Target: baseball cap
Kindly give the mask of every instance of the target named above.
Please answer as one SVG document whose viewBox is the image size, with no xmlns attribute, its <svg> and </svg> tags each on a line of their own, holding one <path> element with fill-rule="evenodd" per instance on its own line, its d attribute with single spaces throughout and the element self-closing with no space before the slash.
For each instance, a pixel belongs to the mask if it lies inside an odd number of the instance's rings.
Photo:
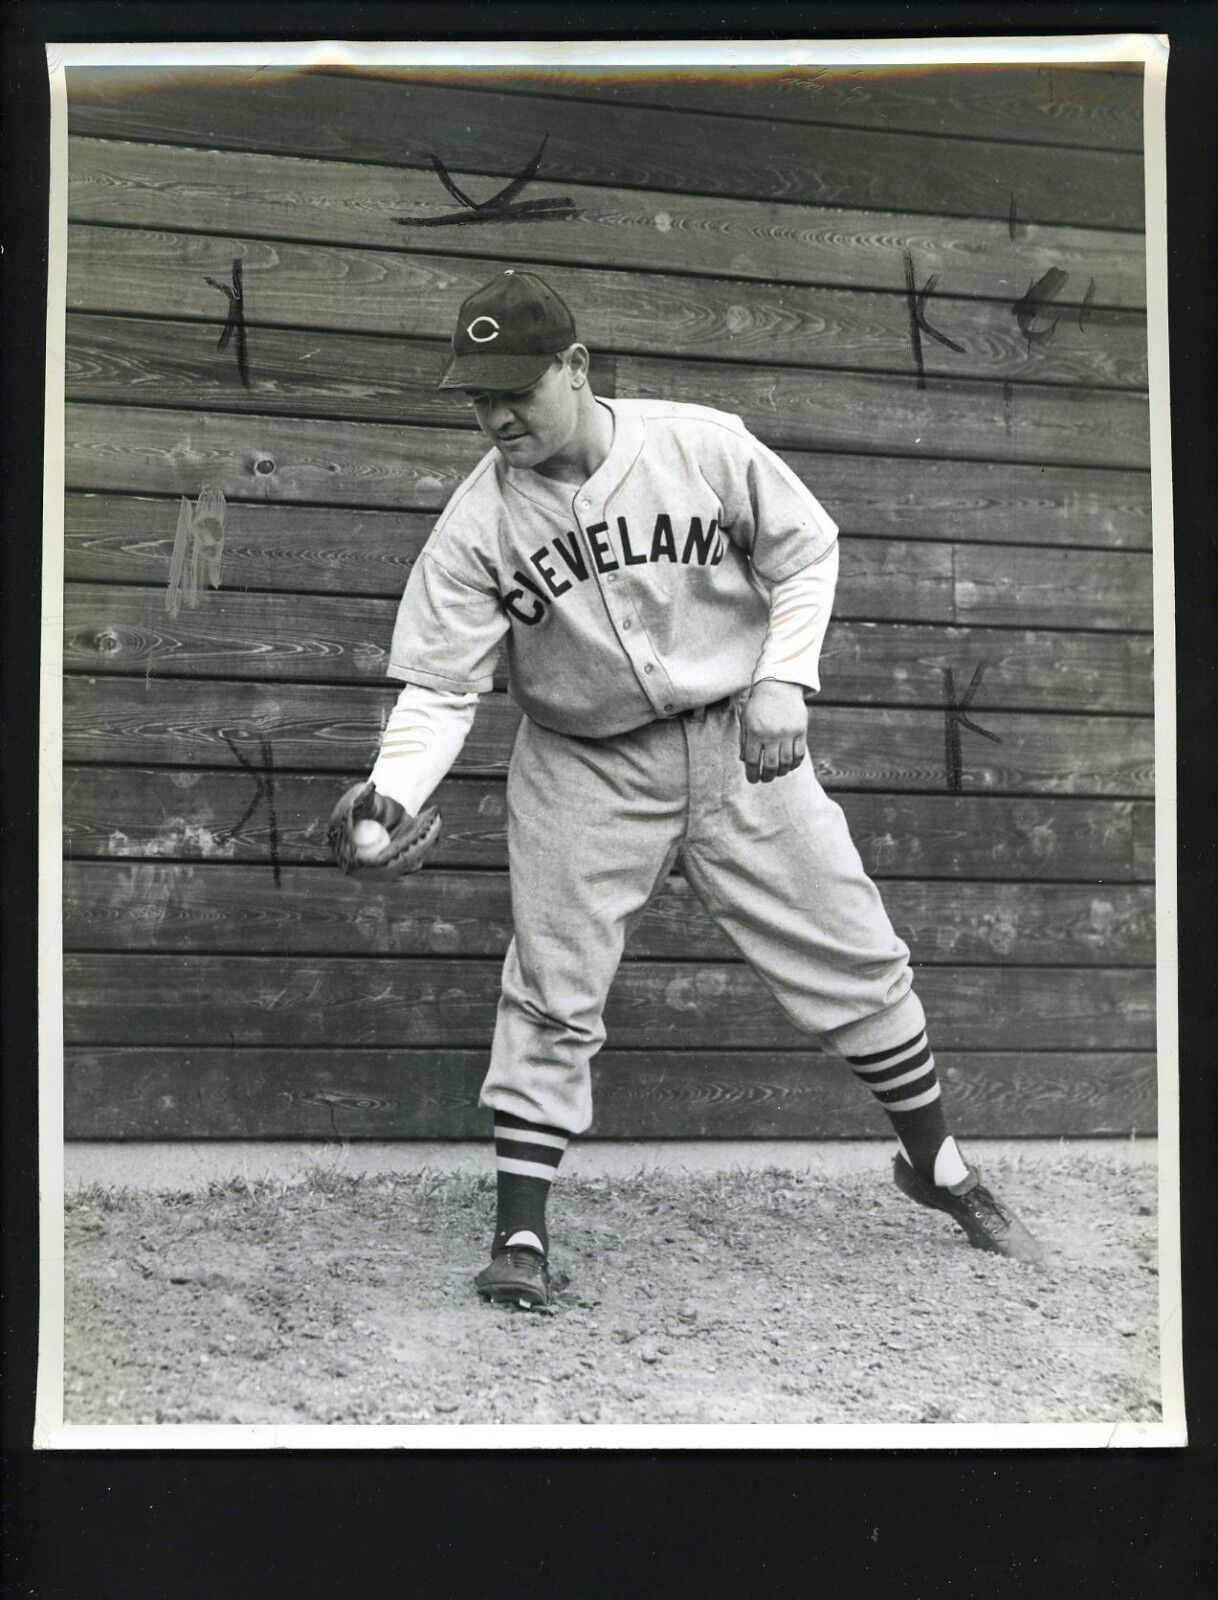
<svg viewBox="0 0 1218 1600">
<path fill-rule="evenodd" d="M 452 339 L 452 356 L 438 388 L 521 389 L 533 384 L 543 373 L 555 354 L 577 341 L 573 315 L 560 297 L 537 274 L 509 269 L 471 294 L 461 306 Z"/>
</svg>

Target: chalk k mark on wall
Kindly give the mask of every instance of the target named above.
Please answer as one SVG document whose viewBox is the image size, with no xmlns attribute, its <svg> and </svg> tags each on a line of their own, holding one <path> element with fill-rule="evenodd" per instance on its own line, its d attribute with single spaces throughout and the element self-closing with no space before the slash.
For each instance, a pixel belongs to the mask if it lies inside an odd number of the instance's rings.
<svg viewBox="0 0 1218 1600">
<path fill-rule="evenodd" d="M 453 179 L 438 156 L 433 153 L 429 158 L 444 188 L 462 205 L 463 210 L 429 217 L 400 217 L 395 219 L 401 226 L 428 227 L 509 221 L 552 220 L 576 216 L 574 202 L 569 196 L 516 202 L 515 198 L 537 174 L 548 138 L 546 133 L 537 152 L 521 172 L 493 196 L 482 202 L 475 201 Z"/>
<path fill-rule="evenodd" d="M 262 765 L 261 771 L 249 762 L 226 730 L 221 730 L 221 735 L 241 768 L 250 775 L 256 785 L 254 794 L 238 822 L 217 840 L 222 844 L 238 835 L 263 801 L 267 806 L 269 849 L 274 883 L 277 890 L 281 885 L 280 854 L 280 840 L 275 796 L 273 752 L 271 742 L 265 735 L 259 735 L 259 749 Z"/>
<path fill-rule="evenodd" d="M 979 726 L 966 714 L 983 679 L 987 664 L 981 661 L 975 669 L 967 689 L 957 701 L 953 671 L 949 666 L 943 669 L 945 696 L 945 776 L 948 792 L 957 794 L 962 792 L 962 760 L 960 730 L 962 726 L 996 744 L 1004 742 L 999 736 Z"/>
<path fill-rule="evenodd" d="M 922 342 L 923 333 L 958 354 L 965 354 L 964 347 L 929 324 L 925 312 L 926 303 L 938 283 L 938 273 L 931 273 L 921 291 L 916 289 L 916 277 L 912 252 L 907 249 L 903 251 L 903 260 L 909 318 L 911 347 L 917 375 L 917 388 L 926 389 Z"/>
<path fill-rule="evenodd" d="M 226 501 L 221 490 L 204 484 L 194 508 L 185 496 L 181 499 L 166 599 L 166 611 L 172 617 L 177 617 L 184 599 L 189 610 L 198 607 L 200 570 L 205 564 L 210 587 L 219 589 L 226 522 Z"/>
</svg>

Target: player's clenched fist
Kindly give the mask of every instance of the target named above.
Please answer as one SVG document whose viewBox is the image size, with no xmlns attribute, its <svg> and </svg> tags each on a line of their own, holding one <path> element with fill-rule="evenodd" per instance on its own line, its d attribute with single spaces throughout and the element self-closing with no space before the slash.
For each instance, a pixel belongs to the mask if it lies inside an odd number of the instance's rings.
<svg viewBox="0 0 1218 1600">
<path fill-rule="evenodd" d="M 327 839 L 337 864 L 346 872 L 358 870 L 395 878 L 419 870 L 438 839 L 441 827 L 441 815 L 434 806 L 425 807 L 416 818 L 411 816 L 392 798 L 379 794 L 372 782 L 356 783 L 341 796 L 332 813 L 327 828 Z"/>
<path fill-rule="evenodd" d="M 797 768 L 803 761 L 806 749 L 807 710 L 800 685 L 767 679 L 754 686 L 741 714 L 740 756 L 746 767 L 747 780 L 751 783 L 768 782 Z"/>
</svg>

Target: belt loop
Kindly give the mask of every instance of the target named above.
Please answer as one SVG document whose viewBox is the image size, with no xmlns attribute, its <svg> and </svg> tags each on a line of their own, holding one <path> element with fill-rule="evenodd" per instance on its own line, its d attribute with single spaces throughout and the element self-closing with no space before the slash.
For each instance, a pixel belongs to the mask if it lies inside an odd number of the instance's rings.
<svg viewBox="0 0 1218 1600">
<path fill-rule="evenodd" d="M 671 714 L 671 718 L 657 719 L 690 722 L 704 722 L 711 713 L 733 708 L 738 697 L 729 695 L 714 702 L 693 706 Z"/>
</svg>

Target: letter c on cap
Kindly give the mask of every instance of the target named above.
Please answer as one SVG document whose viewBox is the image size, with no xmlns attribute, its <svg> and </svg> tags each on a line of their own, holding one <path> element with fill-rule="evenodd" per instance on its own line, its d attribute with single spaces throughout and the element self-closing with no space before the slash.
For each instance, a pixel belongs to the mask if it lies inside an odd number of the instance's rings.
<svg viewBox="0 0 1218 1600">
<path fill-rule="evenodd" d="M 466 327 L 467 336 L 475 342 L 480 343 L 492 341 L 498 337 L 501 330 L 497 321 L 492 317 L 484 315 L 477 318 Z M 482 335 L 475 331 L 481 324 L 488 324 L 491 331 Z"/>
</svg>

